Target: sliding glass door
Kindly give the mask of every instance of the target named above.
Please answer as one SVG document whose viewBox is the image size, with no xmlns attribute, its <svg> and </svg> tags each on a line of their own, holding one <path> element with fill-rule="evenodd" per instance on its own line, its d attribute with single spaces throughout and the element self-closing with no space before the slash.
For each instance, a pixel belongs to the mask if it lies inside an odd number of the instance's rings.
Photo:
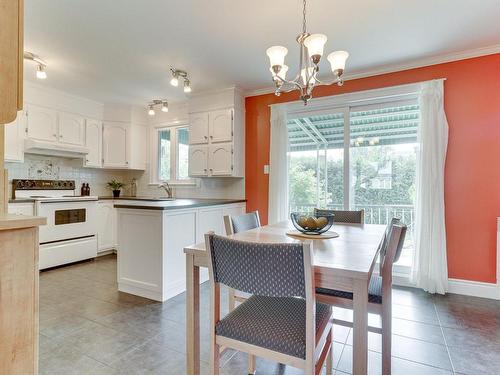
<svg viewBox="0 0 500 375">
<path fill-rule="evenodd" d="M 380 103 L 369 105 L 335 109 L 318 114 L 303 112 L 298 116 L 290 116 L 288 121 L 289 141 L 289 191 L 290 211 L 312 212 L 314 207 L 336 209 L 365 210 L 365 223 L 372 224 L 387 224 L 393 216 L 400 218 L 409 228 L 404 250 L 396 269 L 403 273 L 410 273 L 413 253 L 413 235 L 415 186 L 416 176 L 417 133 L 419 121 L 419 107 L 415 100 L 405 100 Z"/>
</svg>

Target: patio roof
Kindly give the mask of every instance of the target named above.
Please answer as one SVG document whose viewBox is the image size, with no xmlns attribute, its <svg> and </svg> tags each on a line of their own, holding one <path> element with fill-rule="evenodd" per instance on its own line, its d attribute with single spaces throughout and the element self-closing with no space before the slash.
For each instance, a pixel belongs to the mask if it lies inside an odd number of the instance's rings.
<svg viewBox="0 0 500 375">
<path fill-rule="evenodd" d="M 414 143 L 417 139 L 417 129 L 419 121 L 419 105 L 407 105 L 395 107 L 361 111 L 354 111 L 350 113 L 350 132 L 351 144 L 357 142 L 361 145 L 370 145 L 370 140 L 373 144 L 382 145 L 409 143 Z M 304 151 L 328 148 L 333 149 L 343 148 L 344 140 L 344 121 L 342 112 L 333 114 L 313 116 L 297 119 L 292 119 L 287 122 L 289 137 L 290 151 Z"/>
</svg>

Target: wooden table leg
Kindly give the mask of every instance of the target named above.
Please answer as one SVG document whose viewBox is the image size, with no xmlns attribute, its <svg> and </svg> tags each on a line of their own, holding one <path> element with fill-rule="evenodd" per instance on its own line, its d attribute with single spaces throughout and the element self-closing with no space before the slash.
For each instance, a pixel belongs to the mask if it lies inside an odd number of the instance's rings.
<svg viewBox="0 0 500 375">
<path fill-rule="evenodd" d="M 353 375 L 367 375 L 368 350 L 368 280 L 355 280 L 354 284 L 353 307 Z"/>
<path fill-rule="evenodd" d="M 187 333 L 187 375 L 199 375 L 200 371 L 200 332 L 199 328 L 200 294 L 199 280 L 200 274 L 200 268 L 194 264 L 194 255 L 186 254 L 186 309 L 187 317 L 186 321 Z"/>
</svg>

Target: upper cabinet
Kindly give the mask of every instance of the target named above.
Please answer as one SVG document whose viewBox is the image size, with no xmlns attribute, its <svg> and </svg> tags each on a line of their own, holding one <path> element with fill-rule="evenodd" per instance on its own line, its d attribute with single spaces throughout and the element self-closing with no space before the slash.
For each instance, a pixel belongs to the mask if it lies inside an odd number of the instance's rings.
<svg viewBox="0 0 500 375">
<path fill-rule="evenodd" d="M 85 145 L 90 150 L 85 160 L 85 166 L 97 168 L 102 166 L 102 121 L 87 119 L 85 127 Z"/>
<path fill-rule="evenodd" d="M 85 143 L 85 121 L 83 117 L 71 113 L 59 112 L 58 142 L 73 145 L 83 146 Z"/>
<path fill-rule="evenodd" d="M 130 135 L 128 139 L 129 159 L 129 163 L 128 168 L 138 170 L 145 170 L 147 166 L 147 146 L 148 130 L 147 126 L 143 126 L 134 124 L 130 124 Z"/>
<path fill-rule="evenodd" d="M 211 143 L 224 142 L 231 142 L 233 135 L 233 109 L 226 109 L 214 111 L 209 113 L 209 139 Z"/>
<path fill-rule="evenodd" d="M 129 161 L 128 161 L 130 129 L 130 125 L 128 123 L 114 122 L 105 122 L 103 126 L 103 167 L 108 168 L 128 168 Z"/>
<path fill-rule="evenodd" d="M 52 109 L 31 105 L 27 105 L 26 112 L 26 118 L 27 137 L 33 139 L 44 141 L 56 142 L 59 139 L 58 134 L 58 112 Z"/>
<path fill-rule="evenodd" d="M 209 135 L 209 114 L 208 112 L 189 114 L 189 144 L 204 144 L 208 143 Z"/>
<path fill-rule="evenodd" d="M 12 162 L 24 162 L 24 146 L 25 122 L 26 117 L 24 111 L 19 111 L 16 119 L 11 123 L 5 125 L 5 152 L 4 157 L 5 161 Z"/>
</svg>

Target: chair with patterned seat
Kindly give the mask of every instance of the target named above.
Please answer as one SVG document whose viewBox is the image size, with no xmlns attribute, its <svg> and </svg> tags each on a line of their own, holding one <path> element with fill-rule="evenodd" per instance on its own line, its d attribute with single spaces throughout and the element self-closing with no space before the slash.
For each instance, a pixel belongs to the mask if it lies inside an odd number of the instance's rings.
<svg viewBox="0 0 500 375">
<path fill-rule="evenodd" d="M 257 228 L 261 226 L 260 219 L 258 211 L 251 212 L 235 216 L 225 215 L 224 218 L 224 223 L 226 235 L 230 235 L 241 232 Z M 236 303 L 240 303 L 243 302 L 251 296 L 246 293 L 232 289 L 233 288 L 228 288 L 228 295 L 229 311 L 233 311 L 236 306 Z"/>
<path fill-rule="evenodd" d="M 257 243 L 240 241 L 210 233 L 204 236 L 209 257 L 210 287 L 211 292 L 210 327 L 211 332 L 210 373 L 215 375 L 219 373 L 220 346 L 248 353 L 250 355 L 248 373 L 255 374 L 255 356 L 261 357 L 287 365 L 304 369 L 306 375 L 319 374 L 326 360 L 328 374 L 332 374 L 332 309 L 329 305 L 316 303 L 315 296 L 312 242 L 297 243 Z M 221 320 L 220 313 L 220 284 L 252 294 L 250 298 L 243 302 Z"/>
<path fill-rule="evenodd" d="M 369 331 L 382 334 L 382 371 L 383 375 L 390 375 L 391 371 L 391 347 L 392 315 L 392 270 L 394 261 L 398 259 L 402 251 L 407 227 L 394 217 L 388 225 L 378 248 L 380 256 L 380 276 L 376 275 L 371 275 L 368 291 L 368 311 L 381 316 L 382 328 L 368 327 Z M 342 291 L 323 288 L 317 288 L 316 293 L 317 301 L 339 307 L 352 309 L 353 295 L 352 291 Z M 352 322 L 334 320 L 334 323 L 347 326 L 352 327 Z"/>
<path fill-rule="evenodd" d="M 349 210 L 336 210 L 324 209 L 314 208 L 314 215 L 317 216 L 325 215 L 329 215 L 334 214 L 334 223 L 357 224 L 364 224 L 364 218 L 365 214 L 364 209 L 351 211 Z"/>
</svg>

